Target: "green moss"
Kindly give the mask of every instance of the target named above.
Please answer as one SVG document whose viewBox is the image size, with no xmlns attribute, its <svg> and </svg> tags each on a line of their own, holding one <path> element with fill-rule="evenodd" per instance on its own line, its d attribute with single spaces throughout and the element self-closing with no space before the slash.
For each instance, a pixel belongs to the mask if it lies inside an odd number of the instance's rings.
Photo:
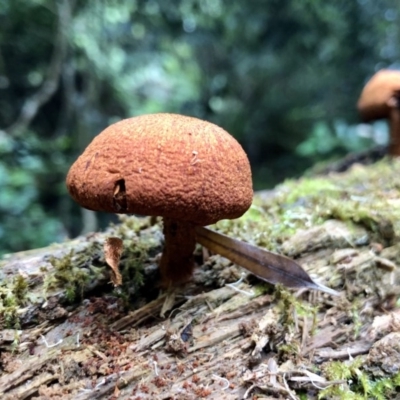
<svg viewBox="0 0 400 400">
<path fill-rule="evenodd" d="M 400 187 L 392 168 L 399 168 L 400 161 L 383 160 L 372 167 L 354 167 L 349 173 L 332 175 L 328 177 L 309 177 L 298 180 L 289 180 L 274 189 L 274 196 L 269 196 L 261 193 L 255 196 L 252 206 L 241 218 L 231 221 L 226 220 L 218 222 L 214 228 L 224 233 L 244 240 L 272 251 L 279 252 L 281 244 L 301 229 L 305 229 L 321 224 L 329 219 L 336 219 L 365 227 L 370 233 L 372 239 L 386 243 L 400 237 L 400 205 L 398 201 Z"/>
<path fill-rule="evenodd" d="M 275 286 L 275 293 L 274 291 L 275 300 L 281 316 L 281 320 L 282 324 L 287 328 L 285 329 L 290 329 L 294 326 L 295 322 L 294 317 L 295 319 L 295 309 L 299 300 L 296 299 L 291 292 L 290 292 L 283 286 L 279 284 Z"/>
<path fill-rule="evenodd" d="M 50 273 L 45 275 L 44 284 L 44 290 L 46 293 L 49 289 L 62 288 L 65 290 L 66 298 L 69 302 L 73 302 L 78 296 L 82 297 L 85 286 L 90 281 L 90 275 L 88 269 L 81 268 L 81 264 L 73 251 L 72 251 L 61 258 L 50 257 L 49 261 L 55 270 Z"/>
<path fill-rule="evenodd" d="M 44 285 L 44 298 L 51 292 L 64 291 L 65 299 L 70 303 L 82 298 L 85 291 L 93 280 L 108 281 L 111 271 L 104 258 L 103 243 L 105 236 L 100 240 L 94 240 L 85 244 L 84 250 L 76 252 L 72 251 L 62 257 L 49 257 L 49 262 L 53 268 L 43 267 Z M 143 273 L 145 265 L 149 262 L 149 258 L 160 250 L 160 240 L 156 239 L 162 236 L 156 233 L 162 229 L 159 225 L 150 226 L 150 219 L 124 216 L 121 224 L 110 227 L 108 236 L 116 236 L 123 239 L 124 248 L 120 263 L 120 270 L 122 274 L 123 284 L 115 293 L 127 299 L 143 285 L 144 280 Z M 113 288 L 110 283 L 109 290 Z"/>
<path fill-rule="evenodd" d="M 129 298 L 133 295 L 137 294 L 137 290 L 144 285 L 144 269 L 147 264 L 154 262 L 151 258 L 158 254 L 162 249 L 162 220 L 148 217 L 140 217 L 120 215 L 121 224 L 117 225 L 112 232 L 112 236 L 117 236 L 123 240 L 123 251 L 120 262 L 120 269 L 122 276 L 122 285 L 116 292 L 120 297 L 125 298 L 129 303 Z"/>
<path fill-rule="evenodd" d="M 240 218 L 236 220 L 223 220 L 218 222 L 215 227 L 218 231 L 272 251 L 279 252 L 280 246 L 284 241 L 288 239 L 299 229 L 305 228 L 309 220 L 310 214 L 304 209 L 295 209 L 297 210 L 286 209 L 283 204 L 275 204 L 263 203 L 256 196 L 252 207 Z"/>
<path fill-rule="evenodd" d="M 293 293 L 281 285 L 276 285 L 275 288 L 274 294 L 278 309 L 280 310 L 281 321 L 283 325 L 289 328 L 294 327 L 295 323 L 295 319 L 299 317 L 304 318 L 311 318 L 313 321 L 313 326 L 311 327 L 310 334 L 313 334 L 315 327 L 318 310 L 318 306 L 310 304 L 309 302 L 304 301 L 300 298 L 295 297 Z"/>
<path fill-rule="evenodd" d="M 151 248 L 151 244 L 145 241 L 143 242 L 139 240 L 132 241 L 124 240 L 124 250 L 121 259 L 120 267 L 122 274 L 123 285 L 121 289 L 126 293 L 132 294 L 144 284 L 144 276 L 143 274 L 146 260 L 148 260 L 149 252 Z"/>
<path fill-rule="evenodd" d="M 320 392 L 318 398 L 321 399 L 329 398 L 352 399 L 369 399 L 384 400 L 390 398 L 394 398 L 396 391 L 400 386 L 400 372 L 394 376 L 376 380 L 370 378 L 368 374 L 362 370 L 363 365 L 365 361 L 363 357 L 358 357 L 353 360 L 348 362 L 336 361 L 332 361 L 325 364 L 323 370 L 326 378 L 330 381 L 344 381 L 344 383 L 339 383 L 331 385 Z"/>
<path fill-rule="evenodd" d="M 323 369 L 325 373 L 326 378 L 331 381 L 342 380 L 348 380 L 355 376 L 356 376 L 356 370 L 357 372 L 364 361 L 360 358 L 355 358 L 351 363 L 347 362 L 337 361 L 333 361 L 326 363 Z"/>
<path fill-rule="evenodd" d="M 119 214 L 118 218 L 121 223 L 115 226 L 115 235 L 123 238 L 127 238 L 149 227 L 157 222 L 157 219 L 150 217 L 141 217 L 131 216 L 123 214 Z"/>
<path fill-rule="evenodd" d="M 336 197 L 340 195 L 340 189 L 328 179 L 317 177 L 312 178 L 306 178 L 299 180 L 288 180 L 282 185 L 278 186 L 278 191 L 280 191 L 280 197 L 284 198 L 284 202 L 289 205 L 295 203 L 307 201 L 310 199 L 315 199 L 318 197 Z"/>
<path fill-rule="evenodd" d="M 29 287 L 27 280 L 21 275 L 19 274 L 14 277 L 13 284 L 13 291 L 17 301 L 19 304 L 23 304 L 28 290 L 28 285 Z"/>
<path fill-rule="evenodd" d="M 391 394 L 394 395 L 394 391 L 396 387 L 396 385 L 393 379 L 389 378 L 386 378 L 379 380 L 371 384 L 370 393 L 369 391 L 370 396 L 377 399 L 378 400 L 384 400 L 389 398 L 392 397 Z"/>
<path fill-rule="evenodd" d="M 371 167 L 355 167 L 345 174 L 333 174 L 328 177 L 309 177 L 298 180 L 288 180 L 274 189 L 274 195 L 270 196 L 263 194 L 256 195 L 252 206 L 240 219 L 232 221 L 221 221 L 216 224 L 216 228 L 224 233 L 244 240 L 272 251 L 280 252 L 280 245 L 301 229 L 306 229 L 320 224 L 329 219 L 337 219 L 366 227 L 371 234 L 372 239 L 384 242 L 389 242 L 400 236 L 400 205 L 398 200 L 400 188 L 397 177 L 392 171 L 400 168 L 400 160 L 384 160 Z"/>
<path fill-rule="evenodd" d="M 254 297 L 258 297 L 265 294 L 269 293 L 273 290 L 273 286 L 272 285 L 261 281 L 261 282 L 257 284 L 252 287 L 252 290 L 254 294 Z"/>
<path fill-rule="evenodd" d="M 4 321 L 4 326 L 10 328 L 16 328 L 16 329 L 20 327 L 20 323 L 18 315 L 18 309 L 24 306 L 26 301 L 26 297 L 28 290 L 28 281 L 21 275 L 19 274 L 14 277 L 12 281 L 5 280 L 1 283 L 0 288 L 0 315 Z"/>
<path fill-rule="evenodd" d="M 318 306 L 314 306 L 300 298 L 295 297 L 292 292 L 291 292 L 281 285 L 276 285 L 274 293 L 275 299 L 274 303 L 277 303 L 278 312 L 281 317 L 279 321 L 285 333 L 285 342 L 281 344 L 277 347 L 280 355 L 283 359 L 292 358 L 297 359 L 301 352 L 301 345 L 297 338 L 296 332 L 297 330 L 297 323 L 299 319 L 310 319 L 313 321 L 308 334 L 311 336 L 315 333 L 317 318 Z"/>
</svg>

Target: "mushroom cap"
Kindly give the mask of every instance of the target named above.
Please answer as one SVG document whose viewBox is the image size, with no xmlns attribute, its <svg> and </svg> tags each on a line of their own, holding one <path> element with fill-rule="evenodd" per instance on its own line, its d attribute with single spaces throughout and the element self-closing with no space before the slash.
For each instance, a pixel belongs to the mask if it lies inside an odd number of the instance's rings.
<svg viewBox="0 0 400 400">
<path fill-rule="evenodd" d="M 221 219 L 231 219 L 239 217 L 250 207 L 253 195 L 251 171 L 248 159 L 240 144 L 227 132 L 214 124 L 195 118 L 174 114 L 150 114 L 123 120 L 111 125 L 95 137 L 83 153 L 70 168 L 66 181 L 67 187 L 74 200 L 84 207 L 92 210 L 116 213 L 133 213 L 142 215 L 161 216 L 202 225 L 212 224 Z"/>
<path fill-rule="evenodd" d="M 362 118 L 365 122 L 388 117 L 391 108 L 390 103 L 391 98 L 395 95 L 396 92 L 400 90 L 400 71 L 388 70 L 383 69 L 374 74 L 370 80 L 368 81 L 363 90 L 358 101 L 357 107 Z"/>
</svg>

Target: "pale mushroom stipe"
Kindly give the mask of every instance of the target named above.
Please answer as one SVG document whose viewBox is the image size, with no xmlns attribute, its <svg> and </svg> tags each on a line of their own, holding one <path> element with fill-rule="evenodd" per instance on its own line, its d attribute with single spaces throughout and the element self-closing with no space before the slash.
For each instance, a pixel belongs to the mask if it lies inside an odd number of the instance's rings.
<svg viewBox="0 0 400 400">
<path fill-rule="evenodd" d="M 363 89 L 357 104 L 358 110 L 363 121 L 368 122 L 380 119 L 388 119 L 390 128 L 389 154 L 393 156 L 400 156 L 400 71 L 392 70 L 381 70 L 372 76 Z"/>
<path fill-rule="evenodd" d="M 182 283 L 190 279 L 194 266 L 193 253 L 196 241 L 195 227 L 212 224 L 222 219 L 232 219 L 240 217 L 251 205 L 253 194 L 250 164 L 246 155 L 239 143 L 227 132 L 214 124 L 195 118 L 174 114 L 150 114 L 123 120 L 112 125 L 96 136 L 83 153 L 70 168 L 66 181 L 68 190 L 76 202 L 88 209 L 113 213 L 125 213 L 163 217 L 165 242 L 160 264 L 163 286 Z"/>
</svg>

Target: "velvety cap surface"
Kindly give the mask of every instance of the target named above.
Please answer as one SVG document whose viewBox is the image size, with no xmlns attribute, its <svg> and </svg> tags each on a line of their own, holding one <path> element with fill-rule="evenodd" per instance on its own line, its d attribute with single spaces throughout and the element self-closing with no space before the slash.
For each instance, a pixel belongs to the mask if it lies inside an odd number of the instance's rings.
<svg viewBox="0 0 400 400">
<path fill-rule="evenodd" d="M 357 107 L 363 120 L 369 121 L 388 117 L 390 109 L 388 102 L 396 91 L 400 90 L 400 71 L 390 70 L 380 70 L 367 82 L 360 96 Z"/>
<path fill-rule="evenodd" d="M 123 120 L 107 128 L 96 137 L 72 166 L 67 177 L 67 187 L 71 195 L 79 204 L 88 209 L 116 213 L 132 213 L 146 215 L 162 216 L 192 222 L 199 225 L 207 225 L 226 218 L 236 218 L 242 215 L 251 205 L 253 195 L 250 165 L 246 155 L 238 142 L 229 134 L 221 128 L 211 123 L 194 118 L 173 114 L 150 114 Z"/>
</svg>

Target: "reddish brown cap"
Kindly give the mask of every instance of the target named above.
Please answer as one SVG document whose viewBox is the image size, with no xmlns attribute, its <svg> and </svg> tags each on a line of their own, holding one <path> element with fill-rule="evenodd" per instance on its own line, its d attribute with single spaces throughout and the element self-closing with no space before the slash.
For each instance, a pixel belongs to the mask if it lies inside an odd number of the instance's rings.
<svg viewBox="0 0 400 400">
<path fill-rule="evenodd" d="M 391 103 L 393 97 L 400 89 L 400 71 L 390 70 L 380 70 L 368 81 L 363 90 L 358 101 L 357 107 L 362 118 L 365 122 L 388 117 L 391 109 L 392 108 Z"/>
<path fill-rule="evenodd" d="M 96 137 L 71 167 L 67 177 L 67 187 L 74 200 L 84 207 L 93 210 L 115 213 L 133 213 L 143 215 L 161 216 L 202 225 L 207 225 L 226 218 L 230 219 L 240 217 L 251 205 L 253 195 L 250 165 L 246 155 L 239 143 L 223 129 L 211 123 L 194 118 L 173 114 L 150 114 L 123 120 L 108 127 Z"/>
</svg>

